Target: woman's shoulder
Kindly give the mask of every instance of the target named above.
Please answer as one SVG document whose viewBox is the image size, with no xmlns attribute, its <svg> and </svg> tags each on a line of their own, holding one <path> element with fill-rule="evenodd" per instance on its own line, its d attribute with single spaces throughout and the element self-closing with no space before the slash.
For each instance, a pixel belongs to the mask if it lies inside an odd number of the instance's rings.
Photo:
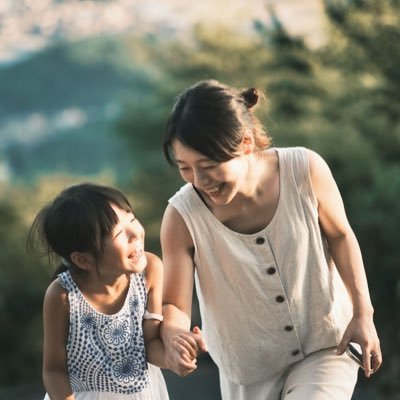
<svg viewBox="0 0 400 400">
<path fill-rule="evenodd" d="M 277 154 L 289 154 L 287 155 L 294 154 L 300 154 L 298 153 L 306 154 L 311 151 L 309 148 L 302 146 L 285 146 L 281 147 L 271 147 L 265 150 L 266 152 L 271 153 L 271 152 Z"/>
<path fill-rule="evenodd" d="M 265 151 L 269 153 L 272 152 L 284 154 L 293 154 L 291 155 L 301 154 L 306 155 L 309 159 L 310 157 L 322 159 L 321 155 L 316 151 L 307 147 L 303 146 L 289 146 L 287 147 L 271 147 L 266 150 Z"/>
<path fill-rule="evenodd" d="M 195 189 L 194 189 L 192 184 L 190 183 L 186 183 L 182 186 L 181 186 L 179 190 L 169 198 L 168 203 L 180 208 L 185 205 L 189 204 L 193 202 L 196 195 Z"/>
<path fill-rule="evenodd" d="M 294 169 L 303 168 L 309 168 L 311 162 L 316 159 L 322 160 L 322 157 L 320 156 L 314 151 L 306 147 L 300 146 L 293 146 L 291 147 L 274 147 L 267 150 L 270 154 L 272 153 L 276 155 L 276 159 L 279 160 L 279 163 L 285 165 L 291 165 L 297 167 Z"/>
</svg>

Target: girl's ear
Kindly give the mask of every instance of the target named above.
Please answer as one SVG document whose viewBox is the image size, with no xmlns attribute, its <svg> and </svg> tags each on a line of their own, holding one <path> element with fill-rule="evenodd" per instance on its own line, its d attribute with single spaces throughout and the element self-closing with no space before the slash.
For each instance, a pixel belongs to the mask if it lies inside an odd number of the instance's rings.
<svg viewBox="0 0 400 400">
<path fill-rule="evenodd" d="M 95 266 L 95 261 L 94 256 L 87 252 L 80 252 L 76 251 L 72 253 L 71 253 L 70 257 L 72 262 L 79 268 L 85 270 L 89 270 Z"/>
<path fill-rule="evenodd" d="M 250 133 L 252 132 L 246 132 L 243 137 L 241 146 L 244 154 L 247 155 L 252 153 L 254 149 L 254 139 L 252 134 Z"/>
</svg>

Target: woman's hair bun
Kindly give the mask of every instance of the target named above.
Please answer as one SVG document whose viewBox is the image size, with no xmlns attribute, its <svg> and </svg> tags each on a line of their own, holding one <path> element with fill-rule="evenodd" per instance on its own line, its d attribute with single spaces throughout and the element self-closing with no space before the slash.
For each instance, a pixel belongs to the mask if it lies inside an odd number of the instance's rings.
<svg viewBox="0 0 400 400">
<path fill-rule="evenodd" d="M 259 96 L 258 91 L 256 88 L 251 88 L 244 90 L 241 94 L 247 107 L 250 108 L 251 108 L 257 104 Z"/>
</svg>

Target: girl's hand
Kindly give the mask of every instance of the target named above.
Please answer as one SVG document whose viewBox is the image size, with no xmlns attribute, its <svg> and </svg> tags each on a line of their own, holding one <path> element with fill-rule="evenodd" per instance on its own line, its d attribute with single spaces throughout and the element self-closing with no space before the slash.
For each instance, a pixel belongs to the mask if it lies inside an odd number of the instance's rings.
<svg viewBox="0 0 400 400">
<path fill-rule="evenodd" d="M 381 352 L 380 343 L 373 321 L 372 314 L 371 315 L 353 316 L 353 317 L 344 333 L 343 337 L 337 348 L 337 354 L 340 355 L 344 353 L 349 342 L 357 343 L 361 346 L 363 358 L 363 362 L 365 371 L 365 376 L 368 377 L 379 369 L 382 363 L 383 359 Z"/>
<path fill-rule="evenodd" d="M 206 347 L 201 335 L 201 330 L 195 326 L 192 332 L 183 332 L 178 334 L 173 337 L 170 343 L 170 346 L 166 346 L 167 362 L 168 369 L 169 368 L 180 376 L 186 376 L 197 369 L 197 355 L 203 352 L 207 351 Z"/>
</svg>

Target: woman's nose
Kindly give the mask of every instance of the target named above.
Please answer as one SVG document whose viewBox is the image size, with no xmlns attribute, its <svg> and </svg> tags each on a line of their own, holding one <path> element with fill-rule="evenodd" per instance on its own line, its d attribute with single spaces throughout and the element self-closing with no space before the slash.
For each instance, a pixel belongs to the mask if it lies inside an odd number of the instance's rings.
<svg viewBox="0 0 400 400">
<path fill-rule="evenodd" d="M 208 184 L 209 180 L 209 178 L 205 173 L 201 172 L 195 172 L 194 175 L 194 185 L 197 187 L 202 187 Z"/>
</svg>

